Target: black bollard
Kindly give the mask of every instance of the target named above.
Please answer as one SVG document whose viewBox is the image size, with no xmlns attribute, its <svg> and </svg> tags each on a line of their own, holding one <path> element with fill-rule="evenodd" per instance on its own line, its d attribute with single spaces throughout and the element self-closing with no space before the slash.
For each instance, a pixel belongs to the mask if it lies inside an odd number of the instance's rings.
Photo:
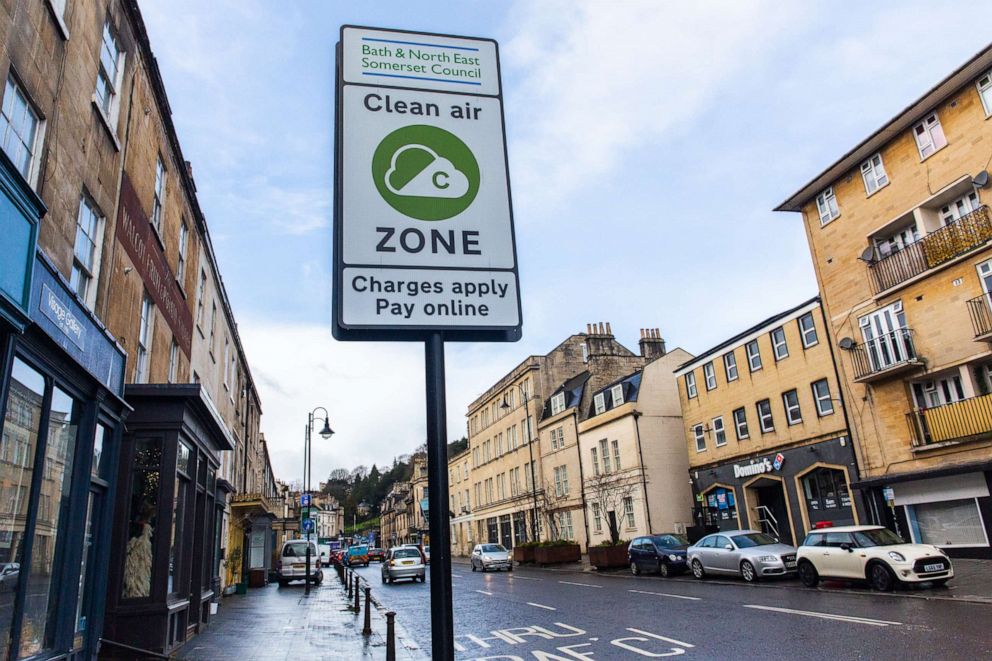
<svg viewBox="0 0 992 661">
<path fill-rule="evenodd" d="M 366 586 L 364 589 L 365 593 L 365 605 L 363 635 L 368 636 L 372 634 L 371 624 L 370 601 L 370 594 L 371 588 Z"/>
<path fill-rule="evenodd" d="M 347 593 L 349 601 L 351 600 L 352 596 L 352 582 L 350 574 L 346 574 Z"/>
<path fill-rule="evenodd" d="M 360 611 L 360 590 L 361 590 L 359 582 L 360 581 L 360 577 L 356 575 L 355 577 L 354 596 L 354 609 L 357 615 Z"/>
<path fill-rule="evenodd" d="M 396 661 L 395 635 L 394 624 L 395 612 L 390 611 L 386 613 L 387 626 L 386 647 L 386 661 Z"/>
</svg>

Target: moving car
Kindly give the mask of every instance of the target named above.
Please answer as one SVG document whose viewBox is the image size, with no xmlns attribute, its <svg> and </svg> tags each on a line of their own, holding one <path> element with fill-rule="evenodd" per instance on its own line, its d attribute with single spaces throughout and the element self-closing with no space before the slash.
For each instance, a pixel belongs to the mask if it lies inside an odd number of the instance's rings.
<svg viewBox="0 0 992 661">
<path fill-rule="evenodd" d="M 425 560 L 425 561 L 428 565 L 430 562 L 430 547 L 431 546 L 427 545 L 423 547 L 423 553 Z"/>
<path fill-rule="evenodd" d="M 797 552 L 799 577 L 806 587 L 815 587 L 821 578 L 856 580 L 867 580 L 875 590 L 889 591 L 901 583 L 915 583 L 930 582 L 936 586 L 942 586 L 954 575 L 951 561 L 939 548 L 927 544 L 906 543 L 889 529 L 879 526 L 846 526 L 817 530 L 809 533 Z"/>
<path fill-rule="evenodd" d="M 389 584 L 396 580 L 409 578 L 415 582 L 419 580 L 425 583 L 426 577 L 425 565 L 420 551 L 414 547 L 397 547 L 390 550 L 382 564 L 381 573 L 382 583 Z"/>
<path fill-rule="evenodd" d="M 318 544 L 318 552 L 320 557 L 320 561 L 322 566 L 329 566 L 331 562 L 331 555 L 333 552 L 330 546 L 326 544 Z"/>
<path fill-rule="evenodd" d="M 486 543 L 488 544 L 476 544 L 470 558 L 471 566 L 473 572 L 480 570 L 484 572 L 489 569 L 513 571 L 512 561 L 507 550 L 501 544 Z"/>
<path fill-rule="evenodd" d="M 661 534 L 635 538 L 628 547 L 628 563 L 633 574 L 638 576 L 643 572 L 656 572 L 665 577 L 684 572 L 687 568 L 686 551 L 690 543 L 684 536 L 674 533 L 663 533 Z"/>
<path fill-rule="evenodd" d="M 374 547 L 369 549 L 368 554 L 370 561 L 374 560 L 382 562 L 385 560 L 386 553 L 383 549 Z"/>
<path fill-rule="evenodd" d="M 16 589 L 19 577 L 19 563 L 14 562 L 0 564 L 0 591 L 12 591 Z"/>
<path fill-rule="evenodd" d="M 344 564 L 350 567 L 358 566 L 359 565 L 367 567 L 370 561 L 369 556 L 369 547 L 366 545 L 356 545 L 349 547 L 344 557 Z"/>
<path fill-rule="evenodd" d="M 323 579 L 323 573 L 321 567 L 321 561 L 317 550 L 317 546 L 314 542 L 303 539 L 285 541 L 282 546 L 276 571 L 278 583 L 281 587 L 285 587 L 292 580 L 306 580 L 306 562 L 307 548 L 309 544 L 311 561 L 310 570 L 310 582 L 320 586 Z"/>
<path fill-rule="evenodd" d="M 723 574 L 738 575 L 748 582 L 753 582 L 764 577 L 785 575 L 796 572 L 796 550 L 793 546 L 781 543 L 776 539 L 762 532 L 754 530 L 733 530 L 711 534 L 704 537 L 687 549 L 687 558 L 693 575 L 700 580 L 708 574 Z"/>
</svg>

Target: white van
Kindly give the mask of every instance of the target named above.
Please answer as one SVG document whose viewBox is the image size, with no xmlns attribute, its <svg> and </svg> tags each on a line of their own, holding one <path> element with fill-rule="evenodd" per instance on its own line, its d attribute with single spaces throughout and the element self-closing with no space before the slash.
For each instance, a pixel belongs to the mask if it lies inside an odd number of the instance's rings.
<svg viewBox="0 0 992 661">
<path fill-rule="evenodd" d="M 292 580 L 306 580 L 306 564 L 307 546 L 310 546 L 310 579 L 313 584 L 320 585 L 323 578 L 322 566 L 315 541 L 308 541 L 304 539 L 294 539 L 283 543 L 279 558 L 277 569 L 278 584 L 283 588 Z"/>
</svg>

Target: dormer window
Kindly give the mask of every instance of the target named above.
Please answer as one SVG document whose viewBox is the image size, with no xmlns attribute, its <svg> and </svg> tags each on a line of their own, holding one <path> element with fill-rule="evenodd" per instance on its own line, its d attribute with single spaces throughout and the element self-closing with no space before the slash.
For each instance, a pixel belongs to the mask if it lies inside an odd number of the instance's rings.
<svg viewBox="0 0 992 661">
<path fill-rule="evenodd" d="M 598 393 L 594 398 L 594 406 L 595 414 L 598 415 L 606 411 L 605 402 L 605 393 Z"/>
<path fill-rule="evenodd" d="M 618 384 L 613 386 L 611 390 L 611 396 L 613 404 L 613 407 L 618 407 L 624 403 L 623 389 L 622 384 Z"/>
<path fill-rule="evenodd" d="M 563 391 L 553 396 L 551 400 L 551 412 L 552 416 L 562 413 L 565 409 L 565 395 Z"/>
</svg>

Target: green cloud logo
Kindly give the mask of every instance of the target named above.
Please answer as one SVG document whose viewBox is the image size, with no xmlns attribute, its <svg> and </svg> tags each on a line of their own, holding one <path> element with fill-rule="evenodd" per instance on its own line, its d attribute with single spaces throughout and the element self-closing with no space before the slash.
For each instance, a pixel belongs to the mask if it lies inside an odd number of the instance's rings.
<svg viewBox="0 0 992 661">
<path fill-rule="evenodd" d="M 478 192 L 480 181 L 480 171 L 474 154 L 457 136 L 440 128 L 424 125 L 411 125 L 393 131 L 380 142 L 373 156 L 372 175 L 377 191 L 391 207 L 405 215 L 419 220 L 432 221 L 445 220 L 460 214 L 472 204 Z"/>
</svg>

